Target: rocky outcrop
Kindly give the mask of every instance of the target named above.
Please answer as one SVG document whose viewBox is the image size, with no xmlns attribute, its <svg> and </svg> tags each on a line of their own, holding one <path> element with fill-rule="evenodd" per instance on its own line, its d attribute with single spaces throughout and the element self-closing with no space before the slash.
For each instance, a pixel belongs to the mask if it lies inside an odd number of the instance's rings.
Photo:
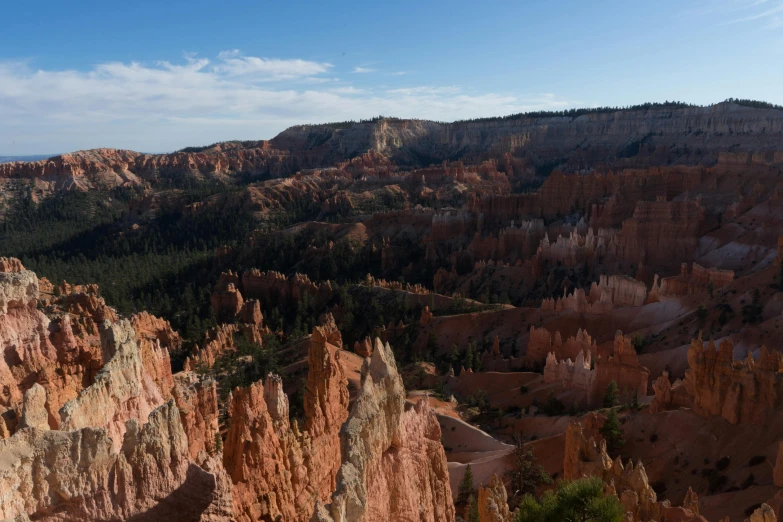
<svg viewBox="0 0 783 522">
<path fill-rule="evenodd" d="M 670 380 L 668 372 L 664 371 L 652 384 L 654 396 L 649 409 L 651 413 L 657 413 L 663 411 L 675 409 L 682 407 L 692 407 L 692 399 L 682 381 L 678 379 L 672 384 Z"/>
<path fill-rule="evenodd" d="M 36 275 L 24 269 L 17 259 L 7 259 L 2 263 L 11 272 L 0 272 L 0 295 L 5 296 L 6 311 L 0 314 L 0 344 L 3 348 L 0 358 L 0 412 L 5 430 L 11 433 L 15 428 L 21 410 L 23 394 L 36 383 L 43 387 L 46 397 L 45 405 L 50 428 L 58 428 L 60 421 L 58 410 L 67 402 L 92 383 L 103 362 L 97 328 L 94 319 L 102 317 L 114 317 L 113 313 L 96 294 L 81 294 L 65 293 L 58 296 L 42 295 Z"/>
<path fill-rule="evenodd" d="M 768 504 L 764 503 L 754 511 L 751 515 L 749 519 L 746 519 L 746 522 L 777 522 L 777 518 L 774 511 Z"/>
<path fill-rule="evenodd" d="M 714 290 L 732 283 L 734 276 L 734 271 L 714 268 L 707 269 L 696 263 L 689 269 L 688 263 L 681 263 L 681 272 L 678 276 L 666 277 L 659 280 L 656 273 L 648 299 L 650 301 L 655 301 L 672 296 L 686 296 L 708 291 L 711 285 Z"/>
<path fill-rule="evenodd" d="M 19 423 L 19 428 L 35 428 L 41 430 L 49 430 L 48 414 L 46 407 L 46 391 L 42 386 L 36 383 L 29 389 L 25 392 L 22 409 L 22 414 Z"/>
<path fill-rule="evenodd" d="M 173 401 L 169 401 L 151 412 L 143 425 L 136 419 L 129 420 L 119 449 L 103 429 L 88 427 L 72 431 L 44 431 L 34 428 L 24 428 L 11 438 L 0 441 L 0 454 L 9 456 L 0 467 L 0 488 L 4 493 L 0 506 L 0 518 L 30 517 L 35 520 L 68 521 L 93 520 L 97 521 L 182 519 L 227 522 L 233 518 L 226 502 L 228 485 L 219 471 L 211 471 L 213 463 L 205 461 L 202 467 L 189 461 L 186 436 L 180 423 L 180 416 Z"/>
<path fill-rule="evenodd" d="M 600 404 L 608 385 L 613 381 L 617 383 L 621 396 L 627 399 L 635 395 L 640 398 L 646 396 L 649 376 L 649 370 L 640 365 L 636 352 L 629 338 L 617 330 L 613 343 L 612 354 L 607 357 L 600 357 L 595 361 L 595 366 L 592 390 L 590 396 L 590 405 L 596 405 Z"/>
<path fill-rule="evenodd" d="M 201 347 L 191 352 L 185 360 L 184 365 L 184 371 L 193 371 L 211 368 L 224 354 L 236 351 L 236 340 L 238 336 L 243 336 L 247 341 L 259 344 L 263 342 L 262 336 L 265 330 L 251 324 L 245 324 L 227 323 L 208 330 L 202 343 Z"/>
<path fill-rule="evenodd" d="M 709 416 L 721 416 L 732 424 L 747 423 L 764 423 L 772 411 L 780 407 L 783 390 L 783 380 L 781 372 L 783 365 L 783 359 L 779 353 L 763 346 L 757 363 L 750 352 L 745 360 L 734 361 L 734 346 L 730 340 L 724 339 L 717 348 L 711 339 L 705 348 L 701 335 L 692 341 L 688 353 L 689 367 L 685 375 L 684 385 L 693 399 L 693 408 L 696 413 Z"/>
<path fill-rule="evenodd" d="M 564 477 L 567 481 L 584 477 L 595 476 L 601 478 L 606 485 L 605 492 L 617 496 L 628 514 L 626 520 L 640 522 L 706 522 L 706 520 L 688 507 L 698 506 L 698 501 L 691 490 L 686 498 L 687 507 L 672 507 L 668 500 L 658 501 L 657 496 L 650 484 L 643 464 L 639 461 L 635 464 L 630 460 L 625 465 L 619 457 L 613 461 L 607 453 L 605 440 L 596 441 L 595 436 L 586 436 L 584 426 L 577 421 L 573 421 L 567 428 L 565 442 Z M 585 421 L 589 433 L 593 433 L 595 428 L 603 422 L 596 414 L 591 414 Z"/>
<path fill-rule="evenodd" d="M 404 389 L 390 347 L 376 340 L 372 356 L 363 363 L 361 389 L 341 434 L 343 460 L 338 475 L 338 483 L 329 505 L 317 504 L 312 520 L 320 522 L 419 520 L 429 522 L 454 520 L 454 510 L 448 479 L 445 454 L 440 443 L 440 427 L 424 398 L 414 406 L 406 408 Z"/>
<path fill-rule="evenodd" d="M 478 500 L 477 500 L 480 522 L 511 522 L 512 518 L 507 501 L 507 494 L 506 489 L 503 483 L 499 478 L 497 474 L 494 474 L 488 487 L 479 486 L 478 491 Z"/>
<path fill-rule="evenodd" d="M 180 414 L 180 421 L 187 436 L 189 456 L 196 461 L 202 454 L 213 455 L 218 454 L 219 424 L 219 414 L 217 390 L 215 381 L 211 379 L 204 380 L 192 372 L 181 372 L 175 375 L 175 385 L 172 394 Z"/>
<path fill-rule="evenodd" d="M 226 320 L 232 319 L 238 315 L 243 307 L 244 301 L 240 292 L 233 283 L 229 283 L 224 289 L 214 291 L 211 297 L 211 302 L 213 311 L 216 317 Z"/>
<path fill-rule="evenodd" d="M 106 429 L 116 451 L 121 447 L 126 430 L 128 421 L 146 419 L 152 411 L 164 402 L 164 397 L 152 377 L 145 372 L 135 333 L 128 319 L 112 324 L 107 322 L 102 325 L 101 340 L 103 359 L 108 361 L 97 375 L 93 384 L 79 393 L 77 397 L 67 402 L 60 411 L 60 428 L 66 432 L 88 427 Z"/>
<path fill-rule="evenodd" d="M 37 302 L 39 290 L 37 276 L 32 272 L 24 269 L 20 262 L 14 259 L 1 258 L 4 260 L 2 264 L 3 269 L 0 273 L 0 313 L 4 314 L 8 313 L 9 309 L 19 308 L 23 308 Z"/>
<path fill-rule="evenodd" d="M 543 220 L 539 219 L 516 222 L 512 219 L 507 227 L 500 228 L 496 234 L 480 235 L 476 233 L 466 250 L 474 260 L 484 260 L 505 261 L 511 263 L 515 263 L 532 257 L 544 242 L 546 231 Z M 456 236 L 449 236 L 445 236 L 453 241 Z M 483 218 L 478 221 L 483 224 Z"/>
<path fill-rule="evenodd" d="M 308 358 L 309 367 L 304 407 L 306 419 L 303 432 L 296 423 L 290 424 L 288 400 L 282 389 L 280 377 L 269 375 L 264 383 L 258 382 L 247 388 L 234 390 L 230 407 L 231 425 L 224 444 L 223 463 L 233 482 L 235 512 L 238 521 L 273 520 L 279 516 L 284 520 L 310 520 L 315 499 L 327 500 L 334 489 L 336 477 L 340 462 L 340 444 L 339 431 L 348 414 L 348 390 L 337 347 L 328 343 L 323 335 L 314 335 Z"/>
<path fill-rule="evenodd" d="M 618 307 L 631 307 L 643 305 L 647 296 L 647 290 L 644 283 L 630 277 L 614 275 L 610 277 L 601 274 L 598 283 L 593 282 L 588 293 L 582 288 L 575 289 L 573 293 L 569 294 L 564 290 L 563 297 L 558 299 L 550 298 L 544 299 L 541 306 L 541 310 L 562 312 L 569 310 L 579 313 L 600 314 L 606 314 Z"/>
<path fill-rule="evenodd" d="M 167 323 L 151 316 L 135 317 L 135 323 L 156 337 L 139 339 L 129 321 L 105 322 L 101 327 L 101 360 L 107 361 L 92 383 L 63 405 L 56 423 L 51 420 L 52 403 L 57 404 L 56 393 L 64 394 L 61 382 L 48 380 L 42 384 L 34 383 L 25 391 L 19 422 L 14 434 L 0 442 L 0 454 L 4 455 L 0 469 L 0 489 L 5 493 L 0 502 L 0 517 L 47 520 L 156 520 L 168 518 L 210 521 L 232 520 L 231 485 L 218 463 L 208 456 L 214 449 L 214 435 L 217 429 L 217 402 L 213 382 L 210 393 L 176 391 L 182 410 L 158 386 L 173 382 L 166 349 L 159 346 L 162 338 L 168 345 L 173 342 Z M 60 341 L 67 345 L 74 340 L 73 332 L 62 333 Z M 39 346 L 20 346 L 21 353 L 40 350 Z M 55 348 L 51 362 L 61 364 L 61 354 Z M 203 441 L 212 436 L 211 446 Z M 149 351 L 141 350 L 145 342 Z M 201 386 L 193 381 L 194 390 Z M 147 356 L 156 359 L 148 363 Z"/>
<path fill-rule="evenodd" d="M 332 287 L 329 281 L 316 284 L 305 275 L 297 273 L 288 278 L 281 273 L 273 271 L 263 272 L 256 269 L 251 269 L 243 273 L 241 283 L 241 290 L 246 297 L 258 299 L 264 305 L 265 309 L 277 305 L 281 302 L 294 301 L 300 301 L 304 293 L 308 293 L 318 301 L 323 301 L 332 295 Z"/>
<path fill-rule="evenodd" d="M 542 327 L 531 326 L 528 341 L 527 350 L 524 358 L 531 363 L 538 363 L 547 360 L 550 353 L 554 353 L 556 360 L 563 360 L 568 359 L 575 360 L 578 355 L 583 352 L 597 353 L 596 341 L 589 335 L 587 331 L 580 328 L 575 336 L 568 337 L 564 343 L 560 332 L 556 331 L 553 338 L 549 331 Z M 591 358 L 587 357 L 588 363 Z"/>
<path fill-rule="evenodd" d="M 579 353 L 574 362 L 569 359 L 558 361 L 554 352 L 550 352 L 547 358 L 544 370 L 544 381 L 548 383 L 557 383 L 566 389 L 577 389 L 589 393 L 593 390 L 595 373 L 591 368 L 591 356 L 590 351 Z"/>
<path fill-rule="evenodd" d="M 372 352 L 372 342 L 369 337 L 365 337 L 362 341 L 356 341 L 354 345 L 354 352 L 364 358 L 366 358 L 370 356 Z"/>
</svg>

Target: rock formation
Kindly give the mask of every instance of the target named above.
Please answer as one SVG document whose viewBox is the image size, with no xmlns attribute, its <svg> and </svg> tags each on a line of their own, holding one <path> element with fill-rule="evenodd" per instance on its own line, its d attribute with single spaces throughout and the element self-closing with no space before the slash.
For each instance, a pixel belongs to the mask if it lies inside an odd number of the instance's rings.
<svg viewBox="0 0 783 522">
<path fill-rule="evenodd" d="M 606 389 L 611 381 L 616 382 L 622 395 L 642 397 L 646 396 L 649 376 L 649 370 L 640 365 L 636 352 L 629 338 L 617 331 L 614 338 L 612 354 L 608 357 L 600 357 L 596 360 L 594 372 L 593 385 L 590 397 L 590 405 L 596 405 L 600 404 Z"/>
<path fill-rule="evenodd" d="M 583 352 L 597 353 L 597 346 L 595 340 L 591 338 L 587 331 L 580 328 L 575 336 L 568 337 L 564 343 L 560 332 L 556 331 L 553 338 L 549 331 L 542 327 L 531 326 L 525 359 L 532 363 L 539 363 L 548 359 L 549 353 L 554 353 L 556 360 L 570 359 L 575 360 L 578 355 Z M 591 361 L 588 356 L 587 361 Z"/>
<path fill-rule="evenodd" d="M 614 276 L 609 277 L 601 275 L 598 283 L 592 283 L 589 293 L 580 288 L 569 294 L 564 290 L 563 297 L 559 299 L 548 298 L 543 300 L 541 310 L 562 312 L 568 310 L 579 313 L 600 314 L 607 314 L 617 307 L 632 306 L 640 306 L 644 303 L 647 296 L 646 286 L 642 282 L 626 276 Z"/>
<path fill-rule="evenodd" d="M 735 361 L 733 356 L 734 348 L 732 342 L 725 338 L 717 350 L 712 340 L 705 346 L 700 336 L 692 341 L 688 353 L 689 368 L 686 372 L 684 385 L 693 399 L 693 409 L 698 414 L 712 416 L 721 416 L 732 424 L 745 423 L 763 423 L 772 411 L 780 407 L 783 380 L 780 371 L 783 366 L 783 360 L 778 352 L 762 347 L 758 362 L 754 361 L 752 353 L 743 361 Z"/>
<path fill-rule="evenodd" d="M 653 413 L 685 407 L 692 407 L 692 399 L 682 381 L 678 379 L 672 384 L 670 380 L 668 372 L 664 371 L 653 383 L 654 398 L 650 405 L 650 412 Z"/>
<path fill-rule="evenodd" d="M 730 270 L 724 270 L 713 268 L 707 269 L 694 262 L 690 270 L 687 263 L 682 263 L 681 272 L 679 276 L 666 277 L 659 280 L 656 273 L 648 299 L 650 301 L 656 301 L 671 296 L 685 296 L 707 291 L 711 284 L 714 289 L 728 285 L 734 278 L 734 272 Z"/>
<path fill-rule="evenodd" d="M 654 521 L 665 522 L 707 522 L 704 518 L 687 507 L 672 507 L 668 500 L 658 502 L 656 494 L 649 482 L 645 468 L 639 460 L 635 466 L 631 460 L 625 466 L 619 457 L 613 461 L 606 452 L 606 443 L 602 438 L 598 444 L 594 437 L 585 435 L 583 425 L 574 420 L 566 430 L 564 466 L 564 478 L 570 480 L 592 476 L 600 477 L 605 484 L 607 493 L 617 495 L 629 515 L 626 520 L 642 522 Z M 601 421 L 596 414 L 592 414 L 584 421 L 594 429 Z M 698 501 L 691 490 L 686 499 L 688 507 L 698 506 Z"/>
<path fill-rule="evenodd" d="M 356 521 L 369 522 L 393 520 L 452 521 L 455 515 L 448 481 L 445 454 L 440 443 L 440 427 L 424 398 L 412 407 L 406 408 L 402 380 L 397 370 L 391 348 L 376 339 L 372 356 L 363 363 L 361 389 L 342 432 L 342 462 L 338 474 L 338 485 L 328 505 L 318 502 L 312 520 L 319 522 L 339 522 Z"/>
<path fill-rule="evenodd" d="M 512 515 L 509 510 L 506 489 L 503 483 L 495 473 L 492 478 L 488 487 L 479 486 L 478 491 L 478 509 L 480 522 L 512 522 Z"/>
<path fill-rule="evenodd" d="M 557 383 L 568 389 L 577 389 L 582 390 L 587 393 L 591 393 L 593 389 L 595 373 L 591 368 L 591 356 L 589 351 L 579 353 L 573 363 L 570 358 L 559 362 L 554 352 L 550 352 L 547 358 L 544 370 L 544 381 L 548 383 Z"/>
<path fill-rule="evenodd" d="M 152 411 L 164 402 L 163 394 L 149 375 L 145 372 L 135 333 L 129 321 L 123 320 L 113 324 L 107 322 L 102 325 L 101 343 L 104 360 L 108 361 L 96 377 L 94 384 L 80 392 L 78 396 L 64 405 L 60 412 L 62 430 L 71 431 L 86 427 L 105 428 L 114 445 L 114 450 L 119 450 L 125 434 L 127 421 L 146 419 Z"/>
<path fill-rule="evenodd" d="M 186 438 L 175 403 L 170 401 L 153 410 L 144 425 L 135 419 L 129 421 L 119 451 L 104 429 L 84 428 L 73 431 L 44 431 L 29 427 L 21 430 L 11 438 L 0 441 L 0 454 L 13 456 L 0 471 L 0 488 L 5 493 L 0 505 L 0 514 L 3 518 L 28 517 L 37 520 L 157 520 L 172 517 L 179 519 L 225 521 L 231 520 L 231 512 L 225 509 L 226 484 L 218 472 L 209 471 L 211 463 L 205 462 L 203 467 L 189 461 Z"/>
</svg>

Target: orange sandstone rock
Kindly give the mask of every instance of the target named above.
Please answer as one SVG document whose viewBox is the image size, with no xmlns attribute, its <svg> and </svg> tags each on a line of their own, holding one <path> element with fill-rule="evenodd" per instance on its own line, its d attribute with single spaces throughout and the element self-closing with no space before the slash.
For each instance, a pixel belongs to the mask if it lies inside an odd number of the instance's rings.
<svg viewBox="0 0 783 522">
<path fill-rule="evenodd" d="M 425 398 L 412 407 L 405 408 L 405 394 L 391 349 L 377 338 L 372 356 L 363 363 L 361 389 L 342 433 L 342 464 L 339 471 L 337 487 L 328 506 L 318 501 L 312 520 L 319 522 L 346 522 L 354 520 L 373 522 L 392 520 L 451 521 L 455 518 L 444 451 L 440 441 L 440 427 Z"/>
<path fill-rule="evenodd" d="M 511 522 L 512 518 L 507 501 L 507 494 L 506 489 L 503 483 L 499 478 L 497 474 L 494 474 L 488 487 L 479 486 L 478 491 L 478 506 L 480 522 Z"/>
</svg>

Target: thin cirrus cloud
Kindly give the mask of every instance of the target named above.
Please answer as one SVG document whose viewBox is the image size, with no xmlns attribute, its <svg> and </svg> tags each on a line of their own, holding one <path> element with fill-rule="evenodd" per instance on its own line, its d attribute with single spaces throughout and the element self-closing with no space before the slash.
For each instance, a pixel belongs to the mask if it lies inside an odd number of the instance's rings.
<svg viewBox="0 0 783 522">
<path fill-rule="evenodd" d="M 536 110 L 568 108 L 574 103 L 554 95 L 517 95 L 487 92 L 467 92 L 457 86 L 412 86 L 392 88 L 377 85 L 358 88 L 333 76 L 334 66 L 324 62 L 247 57 L 232 51 L 218 55 L 214 60 L 187 55 L 181 64 L 162 61 L 149 64 L 134 62 L 109 62 L 96 65 L 87 70 L 36 69 L 26 62 L 0 62 L 0 154 L 15 155 L 62 152 L 99 147 L 129 148 L 149 152 L 164 152 L 191 145 L 234 139 L 266 139 L 294 124 L 365 119 L 381 114 L 443 121 Z"/>
<path fill-rule="evenodd" d="M 783 2 L 770 0 L 704 0 L 702 3 L 679 12 L 674 16 L 679 17 L 697 18 L 712 17 L 722 26 L 757 21 L 770 21 L 762 27 L 775 28 L 776 14 L 783 12 Z"/>
<path fill-rule="evenodd" d="M 284 80 L 309 77 L 327 73 L 333 64 L 295 59 L 284 60 L 242 56 L 238 50 L 220 52 L 217 58 L 221 61 L 212 68 L 215 72 L 231 76 L 243 76 L 252 75 L 271 80 Z"/>
<path fill-rule="evenodd" d="M 376 71 L 376 69 L 367 67 L 359 66 L 355 66 L 357 67 L 354 67 L 352 72 L 355 73 L 371 73 Z"/>
</svg>

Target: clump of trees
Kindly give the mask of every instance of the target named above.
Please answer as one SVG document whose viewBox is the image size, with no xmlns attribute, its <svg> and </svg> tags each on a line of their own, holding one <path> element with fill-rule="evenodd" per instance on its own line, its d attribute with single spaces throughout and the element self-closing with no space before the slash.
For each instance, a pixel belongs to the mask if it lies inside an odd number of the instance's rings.
<svg viewBox="0 0 783 522">
<path fill-rule="evenodd" d="M 514 522 L 560 522 L 564 521 L 595 522 L 621 522 L 625 514 L 625 510 L 617 497 L 613 495 L 604 495 L 602 481 L 596 477 L 578 479 L 570 482 L 562 480 L 558 482 L 556 491 L 548 491 L 538 500 L 532 495 L 525 495 L 519 505 L 514 518 Z"/>
</svg>

